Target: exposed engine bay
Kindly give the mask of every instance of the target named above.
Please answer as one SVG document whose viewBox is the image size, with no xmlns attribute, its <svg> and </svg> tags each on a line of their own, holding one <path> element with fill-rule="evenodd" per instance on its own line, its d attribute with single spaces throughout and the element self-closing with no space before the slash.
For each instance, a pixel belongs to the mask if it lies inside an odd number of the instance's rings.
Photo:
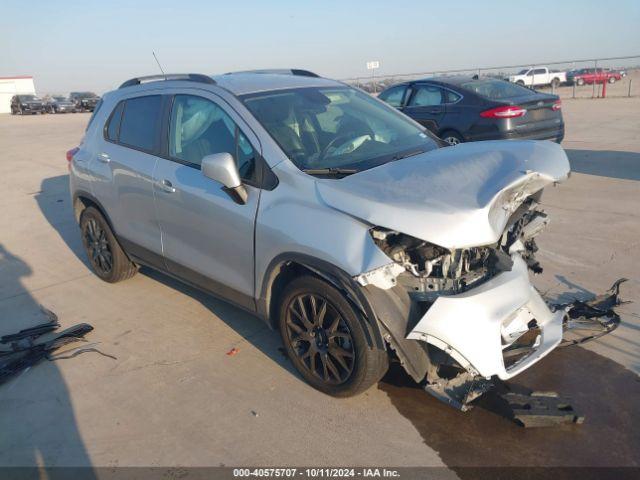
<svg viewBox="0 0 640 480">
<path fill-rule="evenodd" d="M 384 289 L 403 289 L 410 299 L 415 320 L 409 320 L 407 339 L 421 340 L 429 360 L 423 384 L 426 391 L 458 409 L 467 410 L 471 402 L 494 386 L 495 382 L 508 379 L 530 366 L 558 346 L 581 343 L 600 337 L 616 328 L 621 320 L 613 308 L 621 303 L 618 296 L 621 279 L 606 294 L 588 302 L 577 302 L 561 305 L 548 305 L 529 282 L 527 271 L 538 274 L 544 270 L 534 256 L 538 250 L 535 239 L 549 223 L 549 218 L 540 205 L 542 189 L 526 198 L 512 213 L 501 236 L 495 244 L 470 248 L 448 249 L 393 230 L 376 227 L 369 230 L 374 242 L 396 264 L 392 267 L 356 277 L 362 286 L 371 285 Z M 403 364 L 401 348 L 395 350 Z M 573 338 L 568 341 L 565 335 L 569 330 Z"/>
<path fill-rule="evenodd" d="M 539 202 L 542 190 L 526 199 L 511 217 L 506 229 L 495 245 L 449 250 L 395 231 L 379 228 L 372 229 L 371 234 L 378 247 L 398 264 L 405 268 L 406 272 L 398 276 L 398 282 L 407 288 L 411 296 L 418 301 L 433 301 L 440 295 L 461 293 L 490 279 L 500 272 L 512 270 L 513 264 L 511 254 L 516 250 L 522 256 L 530 270 L 537 274 L 542 272 L 542 268 L 535 258 L 535 254 L 538 249 L 535 243 L 535 238 L 549 222 L 548 217 L 540 207 Z"/>
</svg>

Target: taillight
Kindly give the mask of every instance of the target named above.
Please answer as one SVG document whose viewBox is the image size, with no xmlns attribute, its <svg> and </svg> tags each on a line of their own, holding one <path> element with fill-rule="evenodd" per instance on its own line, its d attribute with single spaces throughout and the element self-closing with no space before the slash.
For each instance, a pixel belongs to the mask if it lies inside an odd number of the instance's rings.
<svg viewBox="0 0 640 480">
<path fill-rule="evenodd" d="M 512 118 L 521 117 L 525 115 L 527 111 L 525 108 L 518 106 L 502 106 L 481 112 L 480 116 L 484 118 Z"/>
<path fill-rule="evenodd" d="M 68 168 L 70 171 L 71 167 L 71 162 L 73 158 L 74 155 L 79 151 L 79 147 L 76 147 L 72 149 L 67 151 L 66 153 L 66 157 L 68 164 Z"/>
<path fill-rule="evenodd" d="M 552 106 L 552 110 L 557 111 L 561 109 L 562 107 L 562 103 L 560 99 L 559 99 L 555 101 Z"/>
</svg>

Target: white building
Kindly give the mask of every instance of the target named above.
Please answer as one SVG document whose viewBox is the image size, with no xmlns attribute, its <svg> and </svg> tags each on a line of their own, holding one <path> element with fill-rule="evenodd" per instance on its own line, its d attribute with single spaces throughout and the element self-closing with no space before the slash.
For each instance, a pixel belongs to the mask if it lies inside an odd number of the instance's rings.
<svg viewBox="0 0 640 480">
<path fill-rule="evenodd" d="M 17 76 L 15 77 L 0 77 L 0 113 L 10 113 L 10 103 L 13 96 L 17 94 L 35 94 L 35 88 L 33 78 L 32 76 Z"/>
</svg>

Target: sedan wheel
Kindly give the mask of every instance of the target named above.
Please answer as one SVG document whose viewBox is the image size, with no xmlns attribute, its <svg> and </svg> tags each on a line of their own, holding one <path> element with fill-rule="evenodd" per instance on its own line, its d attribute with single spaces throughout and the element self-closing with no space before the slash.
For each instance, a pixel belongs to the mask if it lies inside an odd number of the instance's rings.
<svg viewBox="0 0 640 480">
<path fill-rule="evenodd" d="M 447 131 L 442 134 L 441 139 L 450 146 L 454 146 L 464 142 L 461 136 L 457 132 L 453 131 Z"/>
</svg>

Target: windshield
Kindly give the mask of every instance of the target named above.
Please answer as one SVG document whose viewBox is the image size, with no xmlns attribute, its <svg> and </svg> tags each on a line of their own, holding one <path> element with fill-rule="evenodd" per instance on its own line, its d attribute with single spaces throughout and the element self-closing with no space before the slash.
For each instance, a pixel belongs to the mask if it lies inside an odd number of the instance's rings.
<svg viewBox="0 0 640 480">
<path fill-rule="evenodd" d="M 39 100 L 39 97 L 38 97 L 34 95 L 20 95 L 19 98 L 22 101 L 28 101 Z"/>
<path fill-rule="evenodd" d="M 531 90 L 513 83 L 507 82 L 502 80 L 484 79 L 482 80 L 475 80 L 462 83 L 460 86 L 475 93 L 480 96 L 492 100 L 498 100 L 511 98 L 526 95 L 531 95 Z"/>
<path fill-rule="evenodd" d="M 437 148 L 437 143 L 420 128 L 398 113 L 367 94 L 348 87 L 327 87 L 323 88 L 303 88 L 245 95 L 242 99 L 247 107 L 280 146 L 287 156 L 302 170 L 346 168 L 358 171 L 370 168 L 404 156 L 419 153 Z"/>
<path fill-rule="evenodd" d="M 530 69 L 525 69 L 520 71 L 519 70 L 518 75 L 524 75 L 528 73 Z"/>
<path fill-rule="evenodd" d="M 53 100 L 61 102 L 68 101 L 66 97 L 62 96 L 52 96 Z"/>
</svg>

